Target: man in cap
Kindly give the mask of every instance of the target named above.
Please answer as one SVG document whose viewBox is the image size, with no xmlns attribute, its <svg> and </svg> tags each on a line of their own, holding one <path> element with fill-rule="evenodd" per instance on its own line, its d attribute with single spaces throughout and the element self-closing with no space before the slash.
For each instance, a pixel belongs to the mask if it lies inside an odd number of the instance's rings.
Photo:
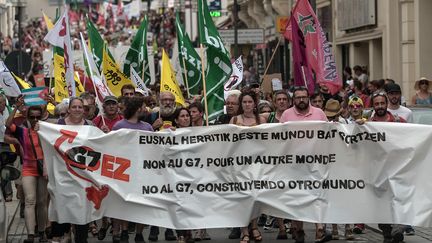
<svg viewBox="0 0 432 243">
<path fill-rule="evenodd" d="M 117 97 L 113 96 L 106 96 L 103 101 L 103 114 L 100 115 L 93 119 L 93 123 L 99 128 L 106 133 L 111 131 L 113 127 L 116 122 L 121 120 L 124 118 L 118 113 L 119 109 Z"/>
<path fill-rule="evenodd" d="M 260 83 L 258 81 L 254 80 L 250 82 L 248 86 L 254 93 L 255 91 L 256 97 L 257 95 L 257 100 L 261 100 L 261 92 Z"/>
<path fill-rule="evenodd" d="M 413 118 L 412 111 L 409 109 L 405 107 L 400 105 L 401 103 L 401 93 L 402 95 L 401 89 L 399 85 L 395 83 L 387 83 L 384 88 L 387 93 L 389 102 L 387 110 L 395 116 L 397 116 L 401 117 L 409 123 L 413 123 Z"/>
<path fill-rule="evenodd" d="M 389 101 L 389 104 L 387 110 L 395 116 L 402 117 L 408 123 L 412 123 L 413 121 L 413 116 L 412 112 L 409 108 L 402 106 L 401 107 L 402 98 L 402 94 L 401 89 L 399 85 L 395 83 L 389 82 L 384 87 L 384 88 L 387 93 Z M 414 235 L 415 231 L 413 227 L 411 226 L 406 226 L 405 230 L 407 235 Z"/>
</svg>

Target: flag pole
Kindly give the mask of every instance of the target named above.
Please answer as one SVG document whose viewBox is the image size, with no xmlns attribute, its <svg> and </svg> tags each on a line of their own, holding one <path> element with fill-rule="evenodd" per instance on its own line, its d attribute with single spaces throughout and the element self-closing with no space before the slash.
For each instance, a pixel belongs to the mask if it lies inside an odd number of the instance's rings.
<svg viewBox="0 0 432 243">
<path fill-rule="evenodd" d="M 185 60 L 182 56 L 183 68 L 183 70 L 184 76 L 186 80 L 184 80 L 185 82 L 187 93 L 188 99 L 190 96 L 190 95 L 188 83 L 187 71 L 186 69 Z"/>
<path fill-rule="evenodd" d="M 142 80 L 144 83 L 145 85 L 145 78 L 144 80 L 145 70 L 145 63 L 143 60 L 142 70 L 142 74 L 141 77 L 142 75 Z M 133 68 L 132 66 L 130 69 Z"/>
<path fill-rule="evenodd" d="M 304 82 L 306 88 L 308 88 L 306 76 L 305 75 L 304 66 L 301 66 L 302 74 Z"/>
<path fill-rule="evenodd" d="M 88 63 L 89 68 L 90 72 L 91 80 L 95 93 L 96 97 L 97 100 L 101 101 L 100 98 L 99 94 L 94 81 L 94 78 L 92 70 L 90 67 L 90 64 Z M 84 38 L 81 32 L 80 33 L 80 34 L 82 45 L 86 45 Z M 106 127 L 106 123 L 103 114 L 103 110 L 101 116 L 104 127 L 105 125 Z M 94 58 L 88 56 L 88 52 L 87 54 L 85 50 L 86 59 L 89 60 L 89 58 Z M 104 43 L 104 48 L 106 48 L 105 44 Z M 82 47 L 83 51 L 85 47 Z"/>
<path fill-rule="evenodd" d="M 202 68 L 202 72 L 203 88 L 204 102 L 205 114 L 206 120 L 206 124 L 207 128 L 209 126 L 208 113 L 207 95 L 206 90 L 205 70 L 204 62 L 203 61 L 201 62 Z M 204 53 L 203 46 L 204 45 L 200 44 L 200 48 L 201 60 L 204 60 Z"/>
<path fill-rule="evenodd" d="M 49 93 L 51 93 L 52 84 L 52 80 L 54 75 L 54 61 L 53 57 L 51 61 L 50 72 L 49 87 Z"/>
<path fill-rule="evenodd" d="M 260 84 L 262 83 L 263 79 L 264 76 L 266 75 L 271 63 L 272 63 L 272 61 L 278 49 L 280 44 L 281 39 L 279 36 L 278 40 L 279 39 L 274 51 L 268 63 L 264 73 L 262 77 L 261 78 Z"/>
</svg>

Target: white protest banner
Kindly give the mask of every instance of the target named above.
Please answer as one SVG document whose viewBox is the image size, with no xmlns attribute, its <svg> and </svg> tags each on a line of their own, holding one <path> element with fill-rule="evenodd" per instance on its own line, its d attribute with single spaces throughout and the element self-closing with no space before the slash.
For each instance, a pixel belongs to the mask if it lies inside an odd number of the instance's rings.
<svg viewBox="0 0 432 243">
<path fill-rule="evenodd" d="M 432 182 L 429 175 L 432 170 L 432 130 L 430 126 L 411 124 L 389 123 L 368 123 L 364 125 L 317 122 L 293 122 L 282 124 L 265 124 L 252 128 L 227 125 L 188 128 L 156 133 L 124 129 L 106 134 L 93 126 L 64 126 L 42 123 L 39 130 L 48 171 L 51 200 L 49 215 L 51 220 L 81 224 L 87 223 L 104 216 L 170 228 L 188 229 L 245 226 L 251 219 L 263 213 L 279 217 L 314 222 L 345 223 L 359 222 L 368 223 L 393 223 L 432 227 Z"/>
<path fill-rule="evenodd" d="M 224 85 L 224 98 L 226 99 L 228 95 L 227 92 L 234 89 L 242 82 L 243 78 L 243 67 L 242 56 L 239 56 L 232 64 L 232 71 L 233 69 L 231 76 Z"/>
</svg>

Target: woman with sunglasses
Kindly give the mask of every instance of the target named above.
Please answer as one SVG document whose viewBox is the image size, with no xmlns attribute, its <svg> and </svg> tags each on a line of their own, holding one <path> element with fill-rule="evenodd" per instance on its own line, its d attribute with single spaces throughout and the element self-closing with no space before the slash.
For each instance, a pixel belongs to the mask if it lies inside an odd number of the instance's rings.
<svg viewBox="0 0 432 243">
<path fill-rule="evenodd" d="M 26 119 L 23 126 L 16 126 L 13 122 L 18 107 L 24 105 L 23 97 L 19 97 L 13 110 L 6 122 L 6 127 L 8 127 L 23 149 L 22 180 L 25 202 L 25 211 L 24 209 L 25 223 L 28 236 L 23 243 L 33 243 L 35 238 L 35 228 L 37 224 L 39 238 L 39 242 L 48 242 L 45 232 L 47 217 L 47 200 L 48 196 L 47 185 L 47 173 L 44 161 L 44 156 L 39 137 L 37 132 L 38 128 L 38 121 L 42 119 L 43 109 L 39 106 L 34 106 L 28 107 Z M 36 217 L 36 210 L 37 212 L 37 220 Z"/>
<path fill-rule="evenodd" d="M 429 91 L 429 80 L 425 78 L 422 78 L 415 83 L 416 94 L 413 96 L 412 100 L 412 104 L 419 105 L 432 105 L 432 93 L 430 92 Z"/>
</svg>

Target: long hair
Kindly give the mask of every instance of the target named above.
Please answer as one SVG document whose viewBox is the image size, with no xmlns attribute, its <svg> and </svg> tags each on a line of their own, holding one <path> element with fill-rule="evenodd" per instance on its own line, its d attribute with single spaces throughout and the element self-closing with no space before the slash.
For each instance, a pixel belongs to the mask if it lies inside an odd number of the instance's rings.
<svg viewBox="0 0 432 243">
<path fill-rule="evenodd" d="M 256 124 L 259 125 L 260 123 L 260 118 L 258 108 L 257 110 L 258 102 L 259 102 L 257 96 L 255 92 L 248 90 L 246 90 L 241 93 L 239 97 L 239 105 L 238 114 L 240 115 L 244 113 L 243 107 L 242 106 L 242 102 L 245 96 L 249 96 L 253 99 L 255 106 L 253 110 L 253 112 L 255 116 Z"/>
<path fill-rule="evenodd" d="M 177 127 L 178 125 L 176 121 L 176 119 L 177 121 L 179 117 L 182 110 L 183 112 L 183 110 L 186 111 L 189 115 L 190 118 L 190 113 L 188 109 L 184 107 L 179 107 L 181 108 L 177 108 L 174 114 L 174 126 Z M 191 125 L 190 123 L 189 126 Z"/>
</svg>

